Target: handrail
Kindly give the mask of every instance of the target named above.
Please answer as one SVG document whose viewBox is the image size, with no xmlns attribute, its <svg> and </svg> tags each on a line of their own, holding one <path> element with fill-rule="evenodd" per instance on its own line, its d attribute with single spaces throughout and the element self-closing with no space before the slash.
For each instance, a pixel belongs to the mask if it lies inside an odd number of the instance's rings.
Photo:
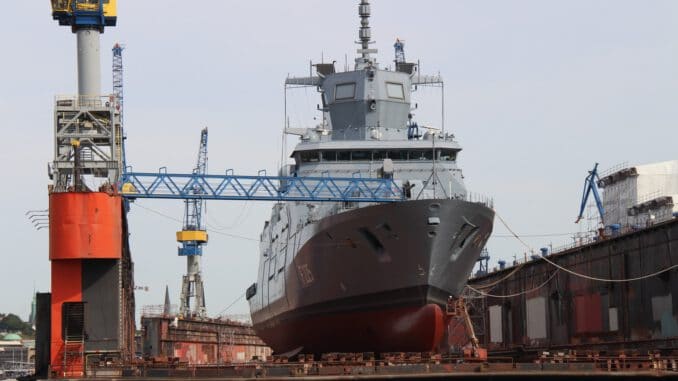
<svg viewBox="0 0 678 381">
<path fill-rule="evenodd" d="M 397 202 L 406 200 L 403 190 L 391 179 L 362 178 L 358 177 L 343 178 L 337 177 L 291 177 L 258 175 L 260 176 L 242 176 L 229 174 L 219 175 L 185 174 L 174 174 L 161 171 L 157 173 L 128 173 L 124 174 L 118 190 L 124 197 L 132 199 L 139 198 L 174 199 L 289 201 L 336 202 Z"/>
<path fill-rule="evenodd" d="M 91 108 L 110 108 L 115 107 L 117 97 L 113 94 L 108 95 L 59 95 L 55 96 L 55 103 L 57 107 L 65 107 L 80 108 L 84 107 Z"/>
</svg>

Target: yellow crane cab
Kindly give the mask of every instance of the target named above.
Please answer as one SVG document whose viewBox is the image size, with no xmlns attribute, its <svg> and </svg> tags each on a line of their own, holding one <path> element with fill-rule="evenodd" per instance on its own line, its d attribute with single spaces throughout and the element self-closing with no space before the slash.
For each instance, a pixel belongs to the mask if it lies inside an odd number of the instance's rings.
<svg viewBox="0 0 678 381">
<path fill-rule="evenodd" d="M 95 22 L 96 26 L 114 26 L 117 18 L 117 0 L 51 0 L 52 12 L 53 18 L 59 21 L 61 25 L 66 25 L 79 26 L 92 24 L 93 16 L 102 17 L 101 12 L 103 12 L 103 25 L 99 22 Z"/>
</svg>

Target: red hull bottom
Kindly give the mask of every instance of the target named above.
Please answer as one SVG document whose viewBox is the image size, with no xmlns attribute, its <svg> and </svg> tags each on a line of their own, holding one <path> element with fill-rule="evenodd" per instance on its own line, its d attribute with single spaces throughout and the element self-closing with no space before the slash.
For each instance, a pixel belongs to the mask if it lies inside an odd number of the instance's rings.
<svg viewBox="0 0 678 381">
<path fill-rule="evenodd" d="M 349 353 L 370 352 L 380 353 L 389 352 L 424 352 L 436 350 L 443 341 L 446 328 L 445 316 L 440 306 L 432 303 L 423 306 L 367 311 L 357 311 L 302 317 L 294 320 L 282 321 L 274 326 L 261 325 L 254 327 L 261 338 L 278 354 L 298 350 L 302 353 L 320 353 L 343 352 Z"/>
</svg>

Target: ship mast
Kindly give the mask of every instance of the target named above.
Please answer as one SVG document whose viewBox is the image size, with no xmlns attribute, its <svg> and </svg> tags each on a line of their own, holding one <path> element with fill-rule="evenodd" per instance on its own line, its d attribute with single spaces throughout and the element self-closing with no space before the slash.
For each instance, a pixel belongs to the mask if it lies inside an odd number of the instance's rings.
<svg viewBox="0 0 678 381">
<path fill-rule="evenodd" d="M 355 44 L 360 44 L 361 48 L 356 51 L 362 56 L 356 58 L 356 69 L 361 69 L 367 66 L 372 66 L 376 64 L 371 58 L 371 54 L 377 54 L 377 49 L 370 49 L 369 45 L 374 43 L 371 38 L 371 29 L 369 25 L 369 19 L 371 15 L 371 10 L 369 0 L 361 0 L 359 7 L 359 14 L 361 21 L 359 31 L 359 41 Z"/>
</svg>

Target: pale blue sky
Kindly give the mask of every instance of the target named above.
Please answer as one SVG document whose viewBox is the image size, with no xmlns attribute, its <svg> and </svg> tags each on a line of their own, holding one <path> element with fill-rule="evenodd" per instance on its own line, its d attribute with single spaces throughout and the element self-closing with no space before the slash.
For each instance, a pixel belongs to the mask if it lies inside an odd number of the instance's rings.
<svg viewBox="0 0 678 381">
<path fill-rule="evenodd" d="M 497 211 L 521 234 L 574 233 L 582 183 L 588 169 L 598 160 L 604 169 L 620 162 L 641 163 L 675 159 L 678 132 L 678 2 L 670 0 L 480 0 L 432 1 L 374 0 L 372 25 L 381 63 L 392 62 L 395 37 L 405 39 L 408 60 L 421 59 L 424 72 L 440 72 L 446 80 L 446 127 L 455 133 L 464 149 L 459 158 L 470 190 L 494 196 Z M 189 171 L 195 160 L 200 128 L 210 126 L 210 172 L 233 168 L 240 174 L 251 174 L 262 168 L 274 173 L 280 157 L 279 140 L 283 117 L 282 83 L 287 74 L 308 74 L 308 60 L 336 60 L 342 68 L 346 53 L 352 61 L 358 28 L 357 1 L 290 0 L 286 1 L 207 1 L 199 2 L 146 0 L 142 1 L 119 0 L 119 27 L 108 29 L 102 37 L 103 90 L 110 92 L 110 48 L 117 40 L 128 46 L 124 54 L 128 161 L 138 170 L 153 171 L 163 165 L 176 172 Z M 9 2 L 0 31 L 3 43 L 0 64 L 0 122 L 4 143 L 0 152 L 5 174 L 0 193 L 0 240 L 4 257 L 0 269 L 0 311 L 18 312 L 26 319 L 33 288 L 44 291 L 50 288 L 46 230 L 35 231 L 23 214 L 28 210 L 47 207 L 47 162 L 52 161 L 53 95 L 76 93 L 75 36 L 51 20 L 48 0 Z M 176 256 L 174 234 L 180 224 L 135 206 L 129 216 L 137 284 L 150 287 L 150 292 L 137 292 L 137 306 L 161 303 L 166 283 L 175 302 L 186 261 Z M 239 296 L 256 277 L 258 242 L 212 232 L 204 258 L 208 312 L 216 314 Z M 268 203 L 210 203 L 207 222 L 229 234 L 256 238 L 269 212 Z M 310 125 L 318 98 L 314 90 L 300 91 L 289 107 L 294 126 Z M 524 251 L 516 241 L 498 236 L 488 242 L 493 262 Z M 169 201 L 139 201 L 139 205 L 181 219 L 182 203 Z M 527 239 L 534 247 L 567 242 L 566 236 Z M 418 118 L 434 123 L 438 105 L 421 109 Z M 247 313 L 247 304 L 242 300 L 229 313 Z M 496 223 L 495 234 L 507 233 Z M 428 100 L 434 93 L 420 92 Z"/>
</svg>

